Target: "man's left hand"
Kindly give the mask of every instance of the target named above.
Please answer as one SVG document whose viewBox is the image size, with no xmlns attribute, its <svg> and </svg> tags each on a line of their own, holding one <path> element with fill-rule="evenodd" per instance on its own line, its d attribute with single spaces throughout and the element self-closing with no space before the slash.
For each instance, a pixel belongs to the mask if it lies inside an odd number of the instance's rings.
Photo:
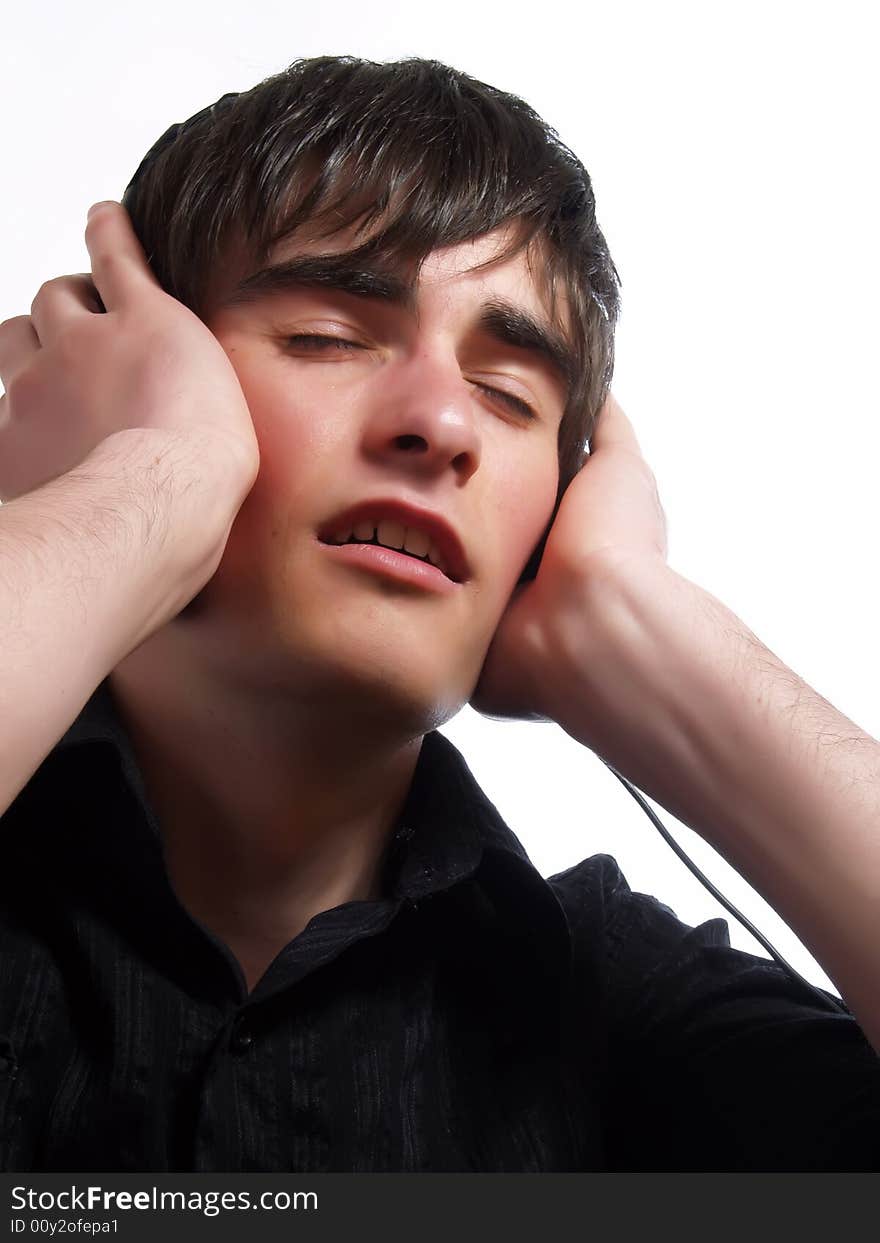
<svg viewBox="0 0 880 1243">
<path fill-rule="evenodd" d="M 666 517 L 659 499 L 655 477 L 642 455 L 632 424 L 610 392 L 597 418 L 589 456 L 565 492 L 546 542 L 536 579 L 516 588 L 494 636 L 470 703 L 478 712 L 494 718 L 555 719 L 552 688 L 566 685 L 565 650 L 555 639 L 574 622 L 588 630 L 591 594 L 612 568 L 655 574 L 666 567 L 667 545 Z"/>
</svg>

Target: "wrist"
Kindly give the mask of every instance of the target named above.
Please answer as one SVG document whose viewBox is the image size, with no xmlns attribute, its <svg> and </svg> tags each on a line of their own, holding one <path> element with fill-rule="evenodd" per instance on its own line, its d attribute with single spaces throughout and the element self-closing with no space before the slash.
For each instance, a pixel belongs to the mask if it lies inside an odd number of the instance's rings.
<svg viewBox="0 0 880 1243">
<path fill-rule="evenodd" d="M 579 742 L 593 750 L 670 809 L 683 774 L 691 775 L 704 764 L 706 713 L 717 712 L 720 701 L 736 675 L 737 645 L 729 643 L 732 627 L 742 625 L 721 603 L 658 559 L 601 556 L 566 605 L 554 612 L 552 625 L 541 635 L 545 711 Z"/>
</svg>

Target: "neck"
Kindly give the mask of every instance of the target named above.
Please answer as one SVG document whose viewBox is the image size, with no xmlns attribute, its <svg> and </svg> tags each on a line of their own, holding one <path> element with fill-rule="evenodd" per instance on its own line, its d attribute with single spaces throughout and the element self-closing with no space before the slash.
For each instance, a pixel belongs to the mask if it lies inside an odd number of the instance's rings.
<svg viewBox="0 0 880 1243">
<path fill-rule="evenodd" d="M 297 700 L 288 687 L 244 684 L 224 670 L 201 664 L 169 625 L 128 656 L 110 675 L 110 688 L 142 773 L 148 799 L 159 821 L 170 882 L 185 909 L 237 952 L 250 981 L 259 975 L 256 963 L 266 963 L 320 912 L 346 902 L 380 897 L 383 856 L 411 783 L 424 735 L 403 738 L 376 710 L 375 697 L 361 708 L 326 694 Z"/>
</svg>

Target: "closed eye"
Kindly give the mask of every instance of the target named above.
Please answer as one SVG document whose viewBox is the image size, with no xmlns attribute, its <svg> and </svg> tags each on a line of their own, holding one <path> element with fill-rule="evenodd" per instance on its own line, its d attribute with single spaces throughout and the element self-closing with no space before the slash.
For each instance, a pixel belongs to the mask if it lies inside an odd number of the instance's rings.
<svg viewBox="0 0 880 1243">
<path fill-rule="evenodd" d="M 511 394 L 474 381 L 476 387 L 492 395 L 510 406 L 513 410 L 529 419 L 536 419 L 537 415 L 533 408 L 523 400 Z"/>
<path fill-rule="evenodd" d="M 308 352 L 321 352 L 326 346 L 334 347 L 337 351 L 349 348 L 356 349 L 364 349 L 365 347 L 355 342 L 334 336 L 315 334 L 297 334 L 287 338 L 288 344 L 306 348 Z M 474 382 L 474 386 L 507 404 L 509 408 L 531 420 L 538 417 L 532 406 L 514 395 L 479 382 Z"/>
<path fill-rule="evenodd" d="M 307 334 L 298 334 L 287 338 L 288 344 L 294 344 L 301 345 L 307 342 L 310 348 L 317 343 L 319 349 L 322 344 L 330 344 L 340 347 L 349 347 L 357 349 L 365 348 L 356 343 L 348 340 L 327 335 Z"/>
</svg>

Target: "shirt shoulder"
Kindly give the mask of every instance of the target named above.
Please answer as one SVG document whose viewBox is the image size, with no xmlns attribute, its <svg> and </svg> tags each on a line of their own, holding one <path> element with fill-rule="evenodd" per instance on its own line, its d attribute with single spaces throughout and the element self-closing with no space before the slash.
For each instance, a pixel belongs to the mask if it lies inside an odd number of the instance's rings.
<svg viewBox="0 0 880 1243">
<path fill-rule="evenodd" d="M 868 1171 L 880 1169 L 880 1059 L 851 1014 L 825 1004 L 774 960 L 732 948 L 724 917 L 690 927 L 657 898 L 632 891 L 614 858 L 597 854 L 548 879 L 566 913 L 572 937 L 575 989 L 583 988 L 600 1001 L 607 1051 L 606 1135 L 610 1168 L 640 1170 Z"/>
<path fill-rule="evenodd" d="M 678 919 L 672 909 L 654 896 L 632 891 L 617 862 L 611 855 L 600 853 L 586 858 L 567 869 L 548 878 L 548 882 L 565 912 L 576 957 L 600 949 L 604 961 L 610 965 L 624 957 L 624 950 L 643 956 L 644 965 L 677 945 L 681 939 L 695 930 Z M 729 944 L 726 921 L 717 919 L 700 926 L 702 936 L 710 940 Z"/>
</svg>

